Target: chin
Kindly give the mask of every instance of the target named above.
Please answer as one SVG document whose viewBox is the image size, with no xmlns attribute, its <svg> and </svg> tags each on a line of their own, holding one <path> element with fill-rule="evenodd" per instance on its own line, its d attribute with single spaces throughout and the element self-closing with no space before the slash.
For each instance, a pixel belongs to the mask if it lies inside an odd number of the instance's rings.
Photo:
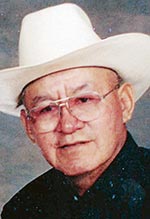
<svg viewBox="0 0 150 219">
<path fill-rule="evenodd" d="M 68 165 L 66 168 L 61 166 L 62 167 L 57 169 L 59 170 L 65 174 L 65 175 L 70 176 L 77 176 L 82 175 L 93 170 L 93 168 L 90 168 L 86 166 L 82 166 L 76 165 L 78 166 L 74 165 Z"/>
</svg>

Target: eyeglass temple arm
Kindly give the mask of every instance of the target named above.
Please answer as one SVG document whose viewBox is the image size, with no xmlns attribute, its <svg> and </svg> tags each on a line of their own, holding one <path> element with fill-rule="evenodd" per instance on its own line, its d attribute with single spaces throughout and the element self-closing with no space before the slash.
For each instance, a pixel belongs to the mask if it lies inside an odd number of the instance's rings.
<svg viewBox="0 0 150 219">
<path fill-rule="evenodd" d="M 105 99 L 105 97 L 106 97 L 115 90 L 119 88 L 120 88 L 120 84 L 117 84 L 116 86 L 104 95 L 100 98 Z"/>
</svg>

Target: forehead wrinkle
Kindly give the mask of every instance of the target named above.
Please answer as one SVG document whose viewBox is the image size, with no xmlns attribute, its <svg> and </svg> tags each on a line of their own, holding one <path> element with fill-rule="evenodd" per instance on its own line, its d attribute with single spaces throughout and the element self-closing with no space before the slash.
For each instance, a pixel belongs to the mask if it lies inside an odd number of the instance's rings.
<svg viewBox="0 0 150 219">
<path fill-rule="evenodd" d="M 50 96 L 50 93 L 49 95 L 39 96 L 35 96 L 32 100 L 32 104 L 35 105 L 40 102 L 47 100 L 56 100 Z M 81 85 L 76 88 L 75 89 L 72 93 L 73 94 L 77 93 L 76 92 L 84 90 L 86 88 L 90 87 L 88 83 Z"/>
<path fill-rule="evenodd" d="M 38 103 L 42 102 L 46 100 L 52 100 L 54 99 L 49 96 L 51 95 L 46 95 L 42 96 L 35 96 L 32 100 L 32 104 L 35 105 Z"/>
<path fill-rule="evenodd" d="M 83 84 L 74 89 L 75 90 L 71 93 L 73 94 L 78 93 L 76 92 L 81 91 L 87 88 L 90 88 L 91 87 L 89 83 L 84 83 L 86 84 Z"/>
<path fill-rule="evenodd" d="M 40 102 L 47 100 L 56 100 L 56 95 L 58 99 L 62 98 L 66 96 L 71 96 L 77 93 L 78 92 L 84 91 L 86 89 L 90 88 L 90 90 L 94 87 L 93 82 L 92 84 L 93 80 L 91 77 L 90 79 L 82 81 L 82 78 L 79 84 L 78 82 L 76 85 L 76 82 L 72 84 L 72 82 L 69 86 L 69 80 L 68 83 L 61 83 L 61 86 L 60 87 L 60 83 L 60 79 L 59 82 L 59 86 L 56 86 L 56 84 L 51 85 L 51 94 L 49 89 L 48 93 L 44 93 L 46 92 L 40 94 L 40 93 L 34 96 L 32 97 L 34 98 L 30 98 L 30 104 L 33 105 L 38 104 Z M 61 89 L 59 88 L 62 87 L 63 87 L 63 86 L 65 87 Z M 28 89 L 27 87 L 26 92 Z M 55 83 L 57 81 L 56 79 Z M 55 94 L 55 99 L 54 97 Z M 67 75 L 68 77 L 68 74 Z"/>
<path fill-rule="evenodd" d="M 32 106 L 36 106 L 37 104 L 42 102 L 46 100 L 51 100 L 53 99 L 49 97 L 51 96 L 46 95 L 48 96 L 36 96 L 31 100 L 31 104 Z"/>
</svg>

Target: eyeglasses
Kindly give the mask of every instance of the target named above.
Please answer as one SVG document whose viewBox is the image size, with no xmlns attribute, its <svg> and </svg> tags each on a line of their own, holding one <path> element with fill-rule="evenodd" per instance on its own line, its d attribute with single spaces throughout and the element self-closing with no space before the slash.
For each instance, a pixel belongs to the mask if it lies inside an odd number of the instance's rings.
<svg viewBox="0 0 150 219">
<path fill-rule="evenodd" d="M 66 107 L 69 112 L 73 116 L 77 119 L 81 121 L 86 122 L 92 121 L 98 118 L 100 109 L 100 104 L 103 99 L 104 99 L 111 93 L 115 90 L 119 88 L 120 86 L 118 83 L 116 86 L 105 94 L 101 96 L 96 92 L 86 92 L 82 94 L 65 98 L 54 101 L 49 101 L 51 100 L 44 101 L 39 105 L 29 110 L 27 110 L 27 116 L 29 120 L 33 123 L 34 127 L 38 133 L 44 133 L 54 131 L 57 126 L 61 116 L 61 107 Z"/>
</svg>

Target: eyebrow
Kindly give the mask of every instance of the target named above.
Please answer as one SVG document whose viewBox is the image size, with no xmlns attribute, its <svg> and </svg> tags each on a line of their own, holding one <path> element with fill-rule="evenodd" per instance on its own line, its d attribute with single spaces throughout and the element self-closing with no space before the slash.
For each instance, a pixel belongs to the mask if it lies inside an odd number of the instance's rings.
<svg viewBox="0 0 150 219">
<path fill-rule="evenodd" d="M 53 99 L 50 95 L 46 95 L 42 96 L 35 96 L 32 101 L 32 103 L 34 106 L 39 103 L 46 100 L 50 100 L 54 101 L 54 97 Z M 90 86 L 89 85 L 88 83 L 81 85 L 75 89 L 72 93 L 73 95 L 79 91 L 81 91 L 86 88 Z"/>
<path fill-rule="evenodd" d="M 45 95 L 43 96 L 35 96 L 32 101 L 33 106 L 35 106 L 37 104 L 46 100 L 53 100 L 49 95 Z"/>
<path fill-rule="evenodd" d="M 90 87 L 89 84 L 90 83 L 86 83 L 82 85 L 81 85 L 74 90 L 73 93 L 74 94 L 78 92 L 79 91 L 81 91 L 85 89 L 86 88 Z"/>
</svg>

